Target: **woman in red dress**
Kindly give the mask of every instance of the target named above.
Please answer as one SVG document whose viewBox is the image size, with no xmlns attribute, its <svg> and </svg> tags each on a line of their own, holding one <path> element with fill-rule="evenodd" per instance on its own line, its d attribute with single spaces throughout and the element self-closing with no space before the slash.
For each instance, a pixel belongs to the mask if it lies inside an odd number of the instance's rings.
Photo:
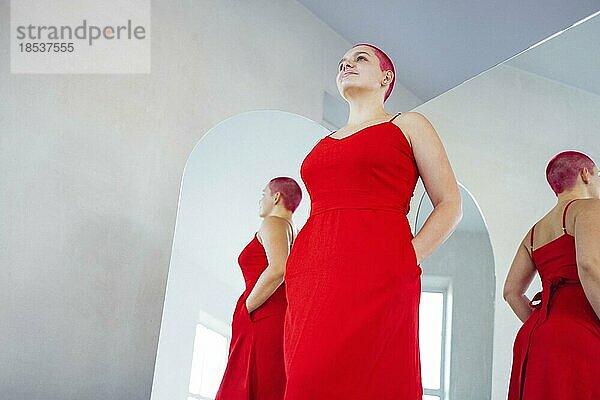
<svg viewBox="0 0 600 400">
<path fill-rule="evenodd" d="M 283 328 L 286 306 L 285 289 L 282 283 L 286 260 L 295 235 L 295 230 L 292 223 L 292 215 L 298 206 L 302 196 L 300 186 L 291 178 L 280 177 L 272 179 L 263 190 L 259 214 L 263 221 L 259 230 L 240 254 L 238 260 L 246 285 L 246 289 L 237 302 L 233 316 L 231 341 L 227 366 L 215 400 L 283 400 L 285 387 L 285 375 L 283 357 Z"/>
<path fill-rule="evenodd" d="M 420 114 L 411 112 L 394 116 L 385 112 L 383 105 L 394 83 L 394 71 L 390 60 L 382 51 L 370 45 L 357 45 L 349 50 L 340 61 L 337 82 L 340 93 L 350 106 L 349 118 L 346 126 L 319 141 L 305 158 L 301 166 L 301 174 L 311 198 L 310 216 L 298 236 L 288 260 L 285 278 L 288 303 L 284 332 L 284 353 L 287 379 L 285 400 L 354 399 L 367 400 L 422 400 L 418 338 L 418 319 L 421 268 L 417 265 L 435 250 L 450 234 L 460 219 L 461 201 L 456 180 L 439 137 L 427 119 Z M 406 217 L 415 185 L 421 176 L 435 209 L 414 239 Z"/>
<path fill-rule="evenodd" d="M 588 156 L 580 152 L 569 151 L 558 154 L 550 162 L 546 170 L 548 182 L 558 197 L 556 205 L 539 221 L 535 224 L 520 244 L 505 282 L 504 297 L 519 319 L 524 322 L 515 339 L 512 370 L 508 396 L 508 400 L 600 400 L 600 319 L 600 218 L 600 180 L 598 168 Z M 537 271 L 540 275 L 543 290 L 530 301 L 525 294 Z"/>
</svg>

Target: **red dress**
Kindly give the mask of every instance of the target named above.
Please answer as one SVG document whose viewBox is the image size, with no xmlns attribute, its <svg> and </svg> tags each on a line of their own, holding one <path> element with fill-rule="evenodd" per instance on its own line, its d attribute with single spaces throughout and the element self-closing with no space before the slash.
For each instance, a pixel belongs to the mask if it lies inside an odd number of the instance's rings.
<svg viewBox="0 0 600 400">
<path fill-rule="evenodd" d="M 301 165 L 301 175 L 311 198 L 311 214 L 298 236 L 288 259 L 285 278 L 288 303 L 284 331 L 284 353 L 287 377 L 285 400 L 354 399 L 401 400 L 420 400 L 422 396 L 418 339 L 418 318 L 421 272 L 411 243 L 412 233 L 406 217 L 418 174 L 411 148 L 401 129 L 389 120 L 363 129 L 343 139 L 328 137 L 321 139 L 306 157 Z"/>
<path fill-rule="evenodd" d="M 541 278 L 543 290 L 534 297 L 531 304 L 536 308 L 517 334 L 514 345 L 512 370 L 508 396 L 508 400 L 600 400 L 600 322 L 586 296 L 578 276 L 575 243 L 574 237 L 567 233 L 565 226 L 565 215 L 570 202 L 565 208 L 563 215 L 563 235 L 545 245 L 533 250 L 534 225 L 531 231 L 532 259 Z"/>
<path fill-rule="evenodd" d="M 227 366 L 215 400 L 282 400 L 285 388 L 285 374 L 283 356 L 283 326 L 286 307 L 285 288 L 283 284 L 258 308 L 249 315 L 245 302 L 261 274 L 268 265 L 266 254 L 264 248 L 255 235 L 239 255 L 238 260 L 246 285 L 246 289 L 237 302 L 233 316 L 232 325 L 232 333 Z"/>
</svg>

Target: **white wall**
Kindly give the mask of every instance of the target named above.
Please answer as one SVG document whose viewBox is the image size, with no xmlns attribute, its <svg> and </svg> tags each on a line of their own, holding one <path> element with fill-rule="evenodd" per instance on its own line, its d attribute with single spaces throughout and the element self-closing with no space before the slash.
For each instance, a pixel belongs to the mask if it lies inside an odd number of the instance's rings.
<svg viewBox="0 0 600 400">
<path fill-rule="evenodd" d="M 497 279 L 494 342 L 492 400 L 505 399 L 512 360 L 512 343 L 520 324 L 502 298 L 502 286 L 515 251 L 528 230 L 555 202 L 555 197 L 545 182 L 545 167 L 550 157 L 564 149 L 578 149 L 590 153 L 596 160 L 600 159 L 600 97 L 505 65 L 501 65 L 416 108 L 428 117 L 441 135 L 458 178 L 472 193 L 477 200 L 487 221 L 495 258 Z"/>
<path fill-rule="evenodd" d="M 0 297 L 3 329 L 0 340 L 4 352 L 0 366 L 0 390 L 3 399 L 145 399 L 149 397 L 180 185 L 184 164 L 195 143 L 210 127 L 229 116 L 252 109 L 278 108 L 321 121 L 323 90 L 336 93 L 334 78 L 338 60 L 350 44 L 294 1 L 153 1 L 152 16 L 152 74 L 142 75 L 9 75 L 9 0 L 0 0 L 0 179 L 1 263 L 5 271 Z M 398 86 L 388 105 L 391 112 L 414 105 L 415 97 Z"/>
<path fill-rule="evenodd" d="M 149 395 L 182 170 L 193 146 L 208 129 L 229 116 L 252 109 L 281 109 L 321 121 L 323 89 L 335 94 L 334 75 L 338 60 L 350 44 L 294 1 L 154 1 L 152 12 L 152 74 L 144 75 L 9 75 L 9 0 L 0 0 L 0 185 L 0 216 L 2 221 L 0 263 L 6 271 L 0 296 L 3 330 L 0 343 L 5 352 L 0 363 L 0 389 L 3 399 L 147 399 Z M 566 148 L 579 148 L 599 158 L 600 97 L 502 65 L 417 108 L 430 118 L 444 140 L 458 177 L 478 200 L 489 226 L 497 268 L 493 392 L 493 400 L 504 399 L 510 367 L 512 341 L 519 324 L 501 298 L 502 283 L 519 240 L 555 199 L 543 180 L 545 163 L 555 153 Z M 416 98 L 398 84 L 387 108 L 391 112 L 412 108 Z"/>
</svg>

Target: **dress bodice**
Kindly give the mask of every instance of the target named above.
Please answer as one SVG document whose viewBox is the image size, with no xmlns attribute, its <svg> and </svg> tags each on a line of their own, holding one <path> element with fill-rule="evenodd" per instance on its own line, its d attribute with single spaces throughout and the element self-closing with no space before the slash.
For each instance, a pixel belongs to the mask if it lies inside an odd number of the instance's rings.
<svg viewBox="0 0 600 400">
<path fill-rule="evenodd" d="M 389 120 L 363 129 L 349 136 L 339 139 L 328 136 L 320 140 L 303 161 L 301 168 L 301 175 L 311 199 L 311 215 L 332 209 L 351 208 L 386 209 L 408 213 L 410 201 L 418 178 L 418 173 L 411 146 L 399 127 Z"/>
</svg>

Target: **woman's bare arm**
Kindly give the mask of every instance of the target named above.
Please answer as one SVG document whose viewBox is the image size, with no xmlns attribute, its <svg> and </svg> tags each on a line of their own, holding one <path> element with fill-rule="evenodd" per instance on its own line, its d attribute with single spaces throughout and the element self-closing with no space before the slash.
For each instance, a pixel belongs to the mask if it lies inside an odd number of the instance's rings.
<svg viewBox="0 0 600 400">
<path fill-rule="evenodd" d="M 457 182 L 443 145 L 436 131 L 427 118 L 417 112 L 409 112 L 394 120 L 397 124 L 409 137 L 419 173 L 428 195 L 432 202 L 434 208 L 425 223 L 412 242 L 419 263 L 431 255 L 452 233 L 462 217 L 462 202 Z"/>
<path fill-rule="evenodd" d="M 535 266 L 527 249 L 527 245 L 529 236 L 526 236 L 520 244 L 509 271 L 504 285 L 503 296 L 505 300 L 520 320 L 525 323 L 533 311 L 530 305 L 530 300 L 525 294 L 536 273 Z"/>
<path fill-rule="evenodd" d="M 575 236 L 578 273 L 585 293 L 597 316 L 600 318 L 600 200 L 594 199 L 585 200 L 581 211 L 575 216 Z"/>
<path fill-rule="evenodd" d="M 258 234 L 261 240 L 267 256 L 268 265 L 262 273 L 256 283 L 246 300 L 246 306 L 249 314 L 259 307 L 272 295 L 281 284 L 283 280 L 287 258 L 289 254 L 290 243 L 292 239 L 288 233 L 288 224 L 282 218 L 270 216 L 264 219 Z"/>
</svg>

